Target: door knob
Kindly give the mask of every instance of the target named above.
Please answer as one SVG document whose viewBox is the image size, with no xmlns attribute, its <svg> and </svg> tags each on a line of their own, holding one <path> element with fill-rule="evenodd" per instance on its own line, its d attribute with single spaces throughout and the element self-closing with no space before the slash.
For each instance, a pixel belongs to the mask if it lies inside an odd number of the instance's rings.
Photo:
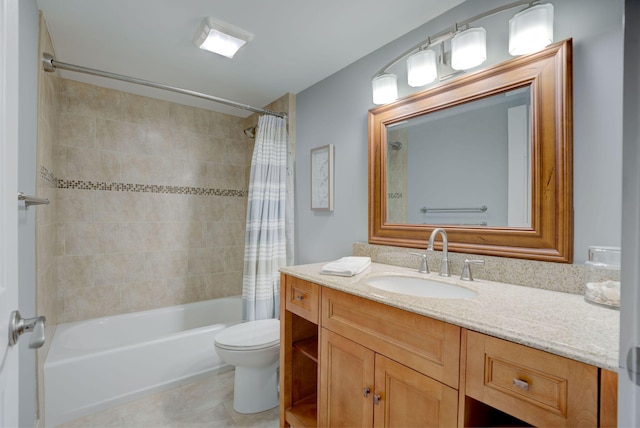
<svg viewBox="0 0 640 428">
<path fill-rule="evenodd" d="M 27 319 L 21 317 L 21 316 L 18 310 L 12 312 L 9 324 L 9 345 L 12 346 L 16 344 L 21 335 L 27 332 L 33 332 L 29 344 L 29 348 L 36 349 L 41 347 L 45 342 L 45 316 L 41 316 Z"/>
</svg>

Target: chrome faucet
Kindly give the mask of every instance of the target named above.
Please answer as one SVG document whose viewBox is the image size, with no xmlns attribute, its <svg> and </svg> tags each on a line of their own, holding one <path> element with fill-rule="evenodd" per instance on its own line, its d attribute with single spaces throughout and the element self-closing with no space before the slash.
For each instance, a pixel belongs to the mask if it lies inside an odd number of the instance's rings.
<svg viewBox="0 0 640 428">
<path fill-rule="evenodd" d="M 435 249 L 433 248 L 434 240 L 439 232 L 442 236 L 442 251 L 443 253 L 441 261 L 440 270 L 440 276 L 444 276 L 449 277 L 450 273 L 448 255 L 448 239 L 446 231 L 442 228 L 437 228 L 432 231 L 430 236 L 427 251 L 432 251 Z"/>
</svg>

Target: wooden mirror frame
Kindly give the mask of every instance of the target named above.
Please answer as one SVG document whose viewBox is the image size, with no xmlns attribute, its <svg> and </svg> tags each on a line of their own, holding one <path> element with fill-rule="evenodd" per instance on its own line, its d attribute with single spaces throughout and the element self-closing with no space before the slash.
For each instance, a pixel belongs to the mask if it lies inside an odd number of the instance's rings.
<svg viewBox="0 0 640 428">
<path fill-rule="evenodd" d="M 515 58 L 487 69 L 449 82 L 388 104 L 371 109 L 369 115 L 369 243 L 374 244 L 418 248 L 426 248 L 430 234 L 437 227 L 443 227 L 447 231 L 450 251 L 566 263 L 573 262 L 573 214 L 572 81 L 572 41 L 570 39 L 550 46 L 539 52 Z M 532 177 L 532 204 L 531 223 L 529 227 L 477 227 L 446 225 L 387 223 L 386 161 L 387 157 L 387 126 L 425 114 L 522 87 L 531 87 L 532 135 L 531 171 Z M 438 177 L 440 181 L 449 177 Z"/>
</svg>

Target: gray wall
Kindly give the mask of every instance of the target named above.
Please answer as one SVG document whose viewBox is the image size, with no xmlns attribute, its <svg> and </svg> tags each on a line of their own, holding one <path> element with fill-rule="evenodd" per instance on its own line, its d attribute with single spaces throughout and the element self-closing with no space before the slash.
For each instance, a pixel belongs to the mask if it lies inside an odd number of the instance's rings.
<svg viewBox="0 0 640 428">
<path fill-rule="evenodd" d="M 385 64 L 416 43 L 464 19 L 508 2 L 500 0 L 466 2 L 356 62 L 297 95 L 297 131 L 296 164 L 297 263 L 307 263 L 329 260 L 350 254 L 353 241 L 367 242 L 368 237 L 368 196 L 367 111 L 374 106 L 371 100 L 371 77 Z M 554 30 L 555 42 L 573 37 L 574 55 L 574 264 L 586 260 L 588 245 L 620 245 L 621 225 L 622 105 L 623 28 L 622 23 L 624 0 L 554 0 L 555 13 Z M 335 144 L 335 210 L 331 214 L 310 211 L 309 178 L 309 149 L 329 143 Z M 479 23 L 487 29 L 488 59 L 480 68 L 507 60 L 508 19 L 515 13 L 515 9 L 485 19 Z M 400 97 L 410 94 L 406 88 L 400 88 Z M 406 80 L 404 76 L 399 75 L 399 82 Z"/>
</svg>

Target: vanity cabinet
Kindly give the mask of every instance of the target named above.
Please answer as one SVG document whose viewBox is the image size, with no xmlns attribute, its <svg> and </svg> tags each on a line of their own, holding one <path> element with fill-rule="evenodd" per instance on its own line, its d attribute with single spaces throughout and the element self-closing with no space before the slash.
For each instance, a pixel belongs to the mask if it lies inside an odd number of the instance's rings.
<svg viewBox="0 0 640 428">
<path fill-rule="evenodd" d="M 466 395 L 483 403 L 507 413 L 535 426 L 572 427 L 598 427 L 598 368 L 566 358 L 468 330 L 467 334 Z"/>
<path fill-rule="evenodd" d="M 459 426 L 578 426 L 595 427 L 615 426 L 617 374 L 583 363 L 473 331 L 381 303 L 289 276 L 283 274 L 281 282 L 281 329 L 280 392 L 281 426 L 328 427 L 381 426 Z"/>
<path fill-rule="evenodd" d="M 446 381 L 457 388 L 460 329 L 454 326 L 324 287 L 321 297 L 320 373 L 318 422 L 321 427 L 392 426 L 448 427 L 457 425 L 457 407 L 458 393 L 456 389 L 441 382 Z"/>
</svg>

